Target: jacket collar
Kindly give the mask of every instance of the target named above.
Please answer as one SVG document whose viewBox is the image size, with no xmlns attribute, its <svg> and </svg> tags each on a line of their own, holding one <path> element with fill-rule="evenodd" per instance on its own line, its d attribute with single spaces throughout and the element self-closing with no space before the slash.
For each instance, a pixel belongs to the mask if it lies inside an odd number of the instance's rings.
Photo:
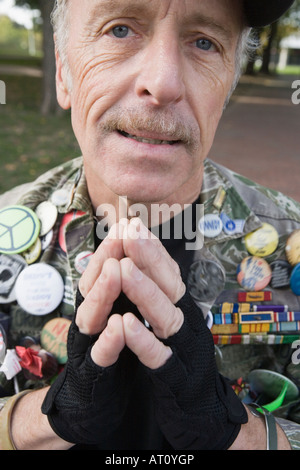
<svg viewBox="0 0 300 470">
<path fill-rule="evenodd" d="M 235 181 L 234 173 L 224 167 L 216 164 L 209 159 L 206 159 L 204 165 L 204 175 L 202 187 L 200 195 L 200 203 L 204 205 L 204 215 L 213 214 L 218 215 L 224 220 L 239 221 L 239 225 L 243 230 L 235 232 L 227 232 L 223 230 L 218 236 L 212 239 L 205 238 L 205 244 L 209 245 L 235 239 L 240 238 L 253 231 L 261 227 L 262 223 L 253 210 L 249 205 L 241 193 L 237 188 L 238 186 Z M 217 203 L 218 192 L 222 189 L 224 196 L 223 203 L 219 207 Z"/>
<path fill-rule="evenodd" d="M 216 237 L 212 239 L 205 238 L 205 245 L 209 245 L 243 237 L 247 234 L 261 227 L 262 223 L 251 207 L 251 202 L 245 191 L 242 195 L 243 187 L 235 177 L 234 173 L 226 168 L 213 162 L 207 158 L 204 163 L 204 176 L 199 201 L 203 206 L 202 210 L 205 215 L 212 214 L 227 218 L 233 221 L 241 221 L 242 231 L 234 233 L 223 231 Z M 91 216 L 93 212 L 88 192 L 84 169 L 82 162 L 78 158 L 78 163 L 81 163 L 73 174 L 71 178 L 69 177 L 61 188 L 65 190 L 69 195 L 68 202 L 59 208 L 60 213 L 65 213 L 74 210 L 79 210 L 87 213 Z M 216 206 L 216 199 L 220 189 L 223 189 L 224 199 L 221 207 Z"/>
</svg>

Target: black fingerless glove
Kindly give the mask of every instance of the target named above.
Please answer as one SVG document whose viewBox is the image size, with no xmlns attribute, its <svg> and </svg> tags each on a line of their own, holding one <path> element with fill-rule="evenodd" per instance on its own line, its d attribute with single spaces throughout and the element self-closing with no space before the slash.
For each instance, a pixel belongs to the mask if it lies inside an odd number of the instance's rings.
<svg viewBox="0 0 300 470">
<path fill-rule="evenodd" d="M 91 348 L 97 338 L 88 336 L 80 333 L 74 320 L 70 327 L 68 338 L 68 361 L 63 372 L 58 377 L 49 390 L 42 405 L 42 412 L 47 415 L 50 424 L 56 434 L 70 443 L 79 444 L 95 445 L 99 443 L 116 429 L 122 419 L 122 411 L 125 407 L 121 400 L 126 394 L 119 393 L 125 382 L 124 371 L 119 362 L 108 368 L 99 367 L 91 359 Z M 78 290 L 76 302 L 76 311 L 83 299 Z"/>
<path fill-rule="evenodd" d="M 212 335 L 206 325 L 202 312 L 196 305 L 188 291 L 176 306 L 180 308 L 184 314 L 184 324 L 177 334 L 162 342 L 171 347 L 173 354 L 166 364 L 157 370 L 148 370 L 153 385 L 158 423 L 166 438 L 174 449 L 189 450 L 197 449 L 201 450 L 228 449 L 236 438 L 242 424 L 247 422 L 247 414 L 243 405 L 225 379 L 217 373 Z"/>
</svg>

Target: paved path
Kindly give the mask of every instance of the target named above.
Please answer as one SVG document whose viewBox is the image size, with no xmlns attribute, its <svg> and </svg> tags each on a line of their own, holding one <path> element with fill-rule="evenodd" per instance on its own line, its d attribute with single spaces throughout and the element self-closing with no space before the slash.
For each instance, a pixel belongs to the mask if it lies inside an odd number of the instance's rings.
<svg viewBox="0 0 300 470">
<path fill-rule="evenodd" d="M 280 77 L 272 79 L 266 78 L 248 77 L 244 76 L 222 118 L 210 155 L 212 159 L 268 187 L 279 190 L 299 201 L 300 201 L 300 106 L 292 103 L 291 99 L 293 91 L 292 82 L 300 77 Z"/>
<path fill-rule="evenodd" d="M 28 66 L 20 65 L 4 65 L 0 64 L 0 77 L 1 79 L 1 75 L 18 75 L 27 76 L 38 77 L 42 77 L 43 74 L 41 69 L 37 67 Z"/>
</svg>

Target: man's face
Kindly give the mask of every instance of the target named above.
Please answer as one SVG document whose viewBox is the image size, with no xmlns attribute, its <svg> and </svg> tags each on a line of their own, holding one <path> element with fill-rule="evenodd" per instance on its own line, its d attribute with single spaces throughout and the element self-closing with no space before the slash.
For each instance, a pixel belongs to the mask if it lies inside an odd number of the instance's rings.
<svg viewBox="0 0 300 470">
<path fill-rule="evenodd" d="M 145 202 L 182 199 L 175 202 L 193 202 L 182 200 L 195 197 L 200 188 L 204 160 L 210 149 L 226 98 L 231 87 L 235 71 L 235 54 L 242 23 L 240 0 L 82 0 L 69 2 L 70 16 L 70 32 L 67 54 L 72 80 L 72 89 L 68 97 L 72 110 L 72 125 L 84 157 L 88 185 L 92 201 L 96 203 L 102 193 L 126 196 L 133 201 Z"/>
</svg>

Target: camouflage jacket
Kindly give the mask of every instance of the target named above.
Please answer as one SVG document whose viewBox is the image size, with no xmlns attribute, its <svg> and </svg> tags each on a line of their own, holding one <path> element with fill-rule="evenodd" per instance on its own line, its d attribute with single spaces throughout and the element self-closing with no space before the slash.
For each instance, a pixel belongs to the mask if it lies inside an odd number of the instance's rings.
<svg viewBox="0 0 300 470">
<path fill-rule="evenodd" d="M 82 159 L 79 157 L 44 174 L 31 184 L 27 184 L 2 195 L 0 199 L 0 208 L 17 203 L 34 209 L 43 201 L 51 200 L 54 193 L 60 192 L 65 195 L 58 209 L 59 216 L 53 230 L 54 235 L 50 244 L 42 253 L 39 262 L 50 264 L 56 268 L 64 280 L 65 289 L 63 301 L 57 310 L 46 316 L 35 316 L 25 313 L 15 301 L 10 308 L 10 326 L 8 348 L 14 348 L 23 336 L 38 337 L 45 323 L 56 317 L 72 318 L 74 310 L 74 294 L 82 272 L 77 262 L 84 254 L 93 252 L 95 248 L 95 223 L 93 211 L 87 189 Z M 285 247 L 288 236 L 295 230 L 300 228 L 300 204 L 276 191 L 265 188 L 209 160 L 206 159 L 204 179 L 199 202 L 204 205 L 205 214 L 224 214 L 231 220 L 242 221 L 241 232 L 222 232 L 214 238 L 205 238 L 203 247 L 194 253 L 196 257 L 212 259 L 221 265 L 226 274 L 225 288 L 217 298 L 201 305 L 205 315 L 222 302 L 237 302 L 237 294 L 241 289 L 236 278 L 237 265 L 248 255 L 244 240 L 245 235 L 261 227 L 263 222 L 268 222 L 278 231 L 279 243 L 275 252 L 266 258 L 269 263 L 277 259 L 285 259 Z M 286 372 L 287 363 L 291 353 L 289 345 L 279 343 L 265 336 L 249 336 L 242 344 L 229 344 L 226 338 L 215 337 L 219 370 L 233 380 L 246 376 L 251 369 L 265 366 L 282 373 Z M 300 311 L 300 298 L 289 289 L 271 289 L 273 296 L 272 303 L 288 305 L 290 311 Z M 12 384 L 0 372 L 0 385 L 10 393 L 14 393 Z M 225 197 L 221 206 L 216 205 L 216 197 L 221 187 Z M 44 384 L 23 384 L 21 379 L 20 387 L 27 386 L 36 387 Z M 72 216 L 66 221 L 67 214 Z"/>
</svg>

